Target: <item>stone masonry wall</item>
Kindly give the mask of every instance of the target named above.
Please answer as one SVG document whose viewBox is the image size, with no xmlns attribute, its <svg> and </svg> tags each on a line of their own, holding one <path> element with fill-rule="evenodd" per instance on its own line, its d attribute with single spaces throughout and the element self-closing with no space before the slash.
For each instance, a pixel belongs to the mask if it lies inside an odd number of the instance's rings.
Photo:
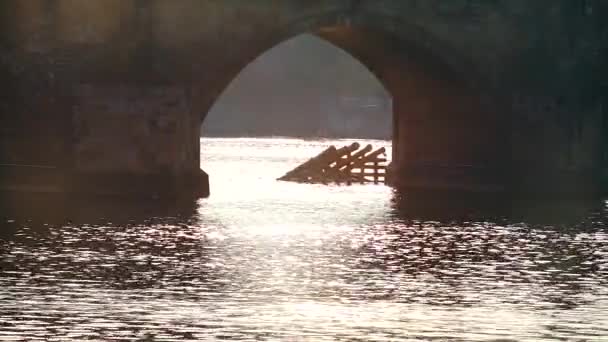
<svg viewBox="0 0 608 342">
<path fill-rule="evenodd" d="M 80 85 L 76 92 L 76 105 L 73 118 L 74 132 L 74 157 L 76 171 L 100 173 L 127 172 L 138 174 L 160 173 L 178 174 L 184 171 L 191 171 L 197 164 L 198 147 L 192 143 L 193 135 L 197 138 L 197 123 L 193 121 L 187 95 L 183 89 L 173 86 L 118 86 Z"/>
</svg>

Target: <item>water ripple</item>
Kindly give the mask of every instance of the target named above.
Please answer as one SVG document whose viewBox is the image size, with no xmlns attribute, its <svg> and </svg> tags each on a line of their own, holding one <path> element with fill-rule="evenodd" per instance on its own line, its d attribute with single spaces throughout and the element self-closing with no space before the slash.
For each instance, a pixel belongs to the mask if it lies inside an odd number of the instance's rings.
<svg viewBox="0 0 608 342">
<path fill-rule="evenodd" d="M 139 215 L 141 204 L 94 204 L 109 211 L 84 215 L 85 205 L 79 202 L 77 211 L 42 221 L 27 216 L 6 218 L 0 240 L 0 340 L 56 341 L 91 340 L 157 341 L 216 339 L 234 340 L 371 341 L 418 340 L 483 341 L 601 341 L 608 333 L 608 233 L 604 206 L 589 206 L 584 215 L 569 217 L 497 211 L 463 199 L 457 203 L 404 197 L 383 187 L 318 187 L 267 181 L 247 187 L 249 180 L 230 173 L 234 150 L 227 160 L 221 158 L 226 143 L 239 146 L 241 153 L 255 155 L 251 160 L 237 158 L 242 167 L 267 173 L 289 168 L 297 148 L 301 160 L 323 145 L 318 142 L 282 141 L 285 158 L 264 159 L 253 141 L 216 139 L 206 142 L 207 168 L 226 193 L 192 204 L 190 212 L 181 205 L 176 213 L 158 213 L 157 208 Z"/>
</svg>

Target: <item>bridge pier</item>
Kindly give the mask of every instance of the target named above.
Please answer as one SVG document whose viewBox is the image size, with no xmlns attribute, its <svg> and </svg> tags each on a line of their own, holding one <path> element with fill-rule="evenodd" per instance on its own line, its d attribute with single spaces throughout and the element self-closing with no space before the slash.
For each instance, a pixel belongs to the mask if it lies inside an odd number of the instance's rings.
<svg viewBox="0 0 608 342">
<path fill-rule="evenodd" d="M 588 108 L 583 105 L 564 108 L 548 105 L 552 101 L 545 99 L 531 99 L 527 106 L 515 101 L 507 113 L 494 116 L 486 114 L 502 110 L 497 103 L 494 107 L 476 106 L 472 103 L 457 103 L 438 98 L 422 106 L 429 111 L 416 118 L 417 101 L 427 101 L 417 95 L 413 98 L 395 99 L 393 162 L 390 172 L 390 185 L 406 191 L 425 190 L 503 193 L 510 195 L 532 197 L 588 197 L 604 194 L 607 189 L 603 180 L 603 152 L 605 116 L 601 108 Z M 449 108 L 467 108 L 467 113 L 457 113 Z M 445 118 L 456 115 L 460 122 L 451 121 Z M 435 110 L 448 115 L 440 117 Z M 436 107 L 436 103 L 448 105 Z"/>
<path fill-rule="evenodd" d="M 135 84 L 92 83 L 75 85 L 70 89 L 65 89 L 60 106 L 50 107 L 43 104 L 57 98 L 50 89 L 39 96 L 50 100 L 45 102 L 34 102 L 31 111 L 53 114 L 52 125 L 47 125 L 46 129 L 32 130 L 37 124 L 37 117 L 22 115 L 25 126 L 31 131 L 20 130 L 14 137 L 3 137 L 2 163 L 0 163 L 0 189 L 17 191 L 77 194 L 158 197 L 205 197 L 209 195 L 209 180 L 207 174 L 200 169 L 200 142 L 199 138 L 200 116 L 193 112 L 189 93 L 186 87 L 170 84 Z M 53 125 L 63 129 L 52 129 Z"/>
<path fill-rule="evenodd" d="M 173 83 L 145 80 L 133 76 L 112 78 L 75 76 L 76 74 L 61 74 L 42 62 L 29 62 L 33 65 L 16 74 L 9 64 L 0 63 L 0 75 L 13 75 L 8 87 L 4 84 L 5 100 L 0 106 L 0 189 L 33 192 L 53 192 L 110 195 L 171 196 L 209 196 L 208 176 L 200 167 L 200 132 L 201 112 L 192 99 L 191 87 L 182 80 Z M 15 61 L 26 60 L 27 54 L 15 54 Z"/>
<path fill-rule="evenodd" d="M 74 106 L 72 122 L 73 138 L 71 146 L 72 162 L 65 184 L 67 191 L 106 194 L 134 194 L 156 196 L 170 195 L 175 196 L 188 195 L 209 196 L 208 176 L 200 167 L 200 148 L 199 137 L 200 117 L 191 111 L 191 103 L 187 89 L 183 86 L 167 84 L 81 84 L 74 91 Z"/>
<path fill-rule="evenodd" d="M 606 190 L 602 185 L 602 141 L 605 133 L 603 127 L 605 119 L 601 106 L 591 105 L 582 101 L 573 100 L 569 103 L 558 104 L 559 100 L 549 97 L 529 97 L 523 101 L 519 96 L 513 102 L 510 127 L 511 171 L 510 187 L 519 192 L 550 195 L 577 196 L 600 195 Z"/>
<path fill-rule="evenodd" d="M 397 63 L 390 69 L 391 73 L 383 77 L 386 84 L 393 97 L 393 158 L 390 177 L 390 184 L 397 188 L 408 191 L 443 191 L 488 192 L 504 191 L 508 182 L 504 173 L 505 166 L 509 165 L 508 117 L 497 100 L 486 91 L 472 85 L 459 75 L 451 74 L 447 71 L 427 70 Z"/>
</svg>

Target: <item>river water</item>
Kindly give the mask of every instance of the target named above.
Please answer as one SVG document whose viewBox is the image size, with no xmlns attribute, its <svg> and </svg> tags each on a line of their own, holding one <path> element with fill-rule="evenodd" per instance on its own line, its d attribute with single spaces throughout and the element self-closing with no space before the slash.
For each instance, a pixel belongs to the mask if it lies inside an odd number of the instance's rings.
<svg viewBox="0 0 608 342">
<path fill-rule="evenodd" d="M 36 197 L 16 198 L 0 214 L 0 340 L 36 341 L 99 340 L 151 341 L 194 340 L 367 341 L 608 341 L 608 205 L 603 201 L 574 202 L 518 201 L 495 198 L 444 198 L 396 193 L 382 185 L 325 186 L 279 182 L 274 179 L 331 144 L 342 145 L 351 141 L 308 141 L 292 139 L 202 139 L 202 165 L 211 176 L 211 198 L 190 202 L 135 201 L 110 199 L 67 201 Z M 369 141 L 379 147 L 387 142 Z"/>
</svg>

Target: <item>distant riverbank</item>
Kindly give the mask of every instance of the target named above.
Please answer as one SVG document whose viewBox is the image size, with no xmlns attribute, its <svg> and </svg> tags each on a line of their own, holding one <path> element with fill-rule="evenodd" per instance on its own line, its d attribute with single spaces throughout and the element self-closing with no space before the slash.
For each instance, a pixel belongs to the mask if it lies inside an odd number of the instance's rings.
<svg viewBox="0 0 608 342">
<path fill-rule="evenodd" d="M 362 139 L 383 140 L 388 141 L 392 138 L 388 136 L 365 136 L 355 137 L 337 134 L 333 135 L 283 135 L 261 134 L 244 134 L 216 133 L 206 133 L 200 135 L 201 138 L 260 138 L 265 139 L 269 138 L 288 139 L 317 140 L 345 139 L 357 140 Z"/>
</svg>

